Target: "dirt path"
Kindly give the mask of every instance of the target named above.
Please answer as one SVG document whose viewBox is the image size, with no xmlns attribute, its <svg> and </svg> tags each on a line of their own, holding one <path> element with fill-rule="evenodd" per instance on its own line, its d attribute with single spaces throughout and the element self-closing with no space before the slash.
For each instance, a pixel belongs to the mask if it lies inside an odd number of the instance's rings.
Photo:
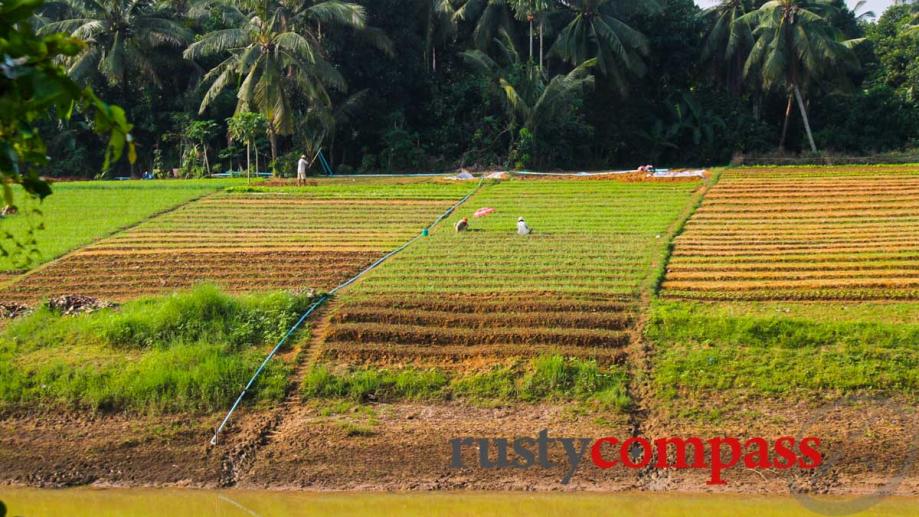
<svg viewBox="0 0 919 517">
<path fill-rule="evenodd" d="M 645 337 L 645 329 L 648 322 L 652 301 L 668 265 L 672 250 L 674 240 L 682 231 L 686 223 L 692 216 L 704 200 L 705 196 L 720 179 L 720 172 L 717 172 L 702 184 L 690 200 L 687 206 L 662 237 L 666 247 L 659 258 L 650 263 L 647 275 L 641 285 L 639 297 L 638 319 L 632 329 L 632 336 L 627 350 L 625 363 L 629 374 L 629 383 L 628 392 L 633 404 L 628 412 L 630 436 L 634 437 L 645 436 L 653 436 L 654 429 L 648 419 L 654 411 L 653 363 L 654 347 Z M 669 472 L 648 467 L 639 472 L 639 487 L 646 489 L 660 484 L 660 479 L 669 476 Z M 636 450 L 633 456 L 641 453 Z"/>
<path fill-rule="evenodd" d="M 282 424 L 287 416 L 296 410 L 301 404 L 299 392 L 302 380 L 309 368 L 315 361 L 313 357 L 325 336 L 329 317 L 338 305 L 338 301 L 334 299 L 318 307 L 311 317 L 316 323 L 310 326 L 308 334 L 299 338 L 292 350 L 277 358 L 286 361 L 294 366 L 288 385 L 288 392 L 283 402 L 267 411 L 257 412 L 252 416 L 252 421 L 244 426 L 244 431 L 231 439 L 228 444 L 223 446 L 221 474 L 219 484 L 224 487 L 235 486 L 255 462 L 260 450 L 271 445 L 275 441 L 277 430 Z M 236 415 L 236 419 L 244 419 L 250 416 L 247 412 Z"/>
</svg>

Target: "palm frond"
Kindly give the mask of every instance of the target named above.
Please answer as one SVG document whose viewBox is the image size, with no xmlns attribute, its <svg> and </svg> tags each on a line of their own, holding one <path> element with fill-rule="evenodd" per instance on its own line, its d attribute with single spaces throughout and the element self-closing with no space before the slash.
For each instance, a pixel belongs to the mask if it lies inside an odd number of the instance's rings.
<svg viewBox="0 0 919 517">
<path fill-rule="evenodd" d="M 366 11 L 362 5 L 334 0 L 327 0 L 311 6 L 303 11 L 305 17 L 316 20 L 323 23 L 338 24 L 355 28 L 361 29 L 366 26 Z"/>
<path fill-rule="evenodd" d="M 207 34 L 200 40 L 190 45 L 183 53 L 184 59 L 194 60 L 208 57 L 232 50 L 247 46 L 252 42 L 252 35 L 249 30 L 242 28 L 232 28 L 215 31 Z"/>
<path fill-rule="evenodd" d="M 174 21 L 158 17 L 139 16 L 134 19 L 136 30 L 138 34 L 146 37 L 151 45 L 157 45 L 164 44 L 178 47 L 187 45 L 193 40 L 194 36 L 191 30 Z"/>
<path fill-rule="evenodd" d="M 278 48 L 284 50 L 297 57 L 298 60 L 302 60 L 313 64 L 317 58 L 317 53 L 310 41 L 299 34 L 295 32 L 285 32 L 274 36 L 274 42 Z"/>
</svg>

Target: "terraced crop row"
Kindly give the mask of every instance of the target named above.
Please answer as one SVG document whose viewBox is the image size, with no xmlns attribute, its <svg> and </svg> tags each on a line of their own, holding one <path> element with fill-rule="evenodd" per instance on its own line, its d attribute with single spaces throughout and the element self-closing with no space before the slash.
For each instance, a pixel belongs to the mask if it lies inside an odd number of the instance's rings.
<svg viewBox="0 0 919 517">
<path fill-rule="evenodd" d="M 747 169 L 726 172 L 685 227 L 684 233 L 677 239 L 663 289 L 666 297 L 713 300 L 919 299 L 919 195 L 919 167 L 911 166 L 874 167 Z"/>
<path fill-rule="evenodd" d="M 30 302 L 61 294 L 83 294 L 117 300 L 187 288 L 204 281 L 215 283 L 234 293 L 270 289 L 330 288 L 340 283 L 388 251 L 410 239 L 471 188 L 469 184 L 415 183 L 399 185 L 374 183 L 364 179 L 365 184 L 336 183 L 301 189 L 257 189 L 253 192 L 231 192 L 215 194 L 145 222 L 129 230 L 97 242 L 12 283 L 0 291 L 0 301 Z"/>
<path fill-rule="evenodd" d="M 607 363 L 621 360 L 634 332 L 640 287 L 651 272 L 652 264 L 661 258 L 665 246 L 663 234 L 686 205 L 698 182 L 638 183 L 603 181 L 513 180 L 484 188 L 427 238 L 390 260 L 340 297 L 332 313 L 321 347 L 323 359 L 334 363 L 438 366 L 446 368 L 493 367 L 495 358 L 528 356 L 556 350 L 566 355 L 593 357 Z M 534 229 L 532 236 L 516 235 L 516 221 L 522 215 Z M 457 234 L 451 227 L 460 217 L 469 217 L 469 231 Z M 482 207 L 495 208 L 495 214 L 475 220 L 471 214 Z"/>
</svg>

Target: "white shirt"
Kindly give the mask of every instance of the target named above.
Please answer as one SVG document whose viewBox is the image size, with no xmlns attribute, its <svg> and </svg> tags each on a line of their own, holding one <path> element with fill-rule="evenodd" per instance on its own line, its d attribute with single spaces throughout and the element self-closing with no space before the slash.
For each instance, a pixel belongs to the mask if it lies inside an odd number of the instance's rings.
<svg viewBox="0 0 919 517">
<path fill-rule="evenodd" d="M 307 171 L 308 164 L 306 160 L 304 158 L 300 158 L 298 162 L 298 175 L 305 175 Z"/>
<path fill-rule="evenodd" d="M 517 231 L 519 235 L 528 235 L 531 233 L 531 229 L 530 229 L 525 221 L 518 221 L 517 226 Z"/>
</svg>

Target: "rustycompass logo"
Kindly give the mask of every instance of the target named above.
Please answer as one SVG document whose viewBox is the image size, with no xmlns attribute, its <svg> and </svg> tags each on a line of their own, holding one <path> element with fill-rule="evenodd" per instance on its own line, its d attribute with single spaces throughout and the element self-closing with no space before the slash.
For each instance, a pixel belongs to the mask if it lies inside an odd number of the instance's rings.
<svg viewBox="0 0 919 517">
<path fill-rule="evenodd" d="M 742 439 L 734 437 L 673 437 L 652 439 L 638 436 L 621 439 L 616 437 L 588 438 L 550 437 L 548 430 L 543 429 L 535 437 L 495 438 L 455 438 L 451 440 L 451 468 L 470 467 L 463 462 L 463 450 L 477 449 L 477 467 L 488 469 L 519 469 L 564 467 L 565 473 L 560 482 L 567 485 L 586 461 L 603 470 L 615 468 L 640 469 L 693 469 L 709 471 L 708 485 L 723 485 L 728 483 L 728 470 L 737 467 L 752 469 L 817 469 L 823 464 L 823 457 L 819 449 L 822 440 L 814 435 L 799 438 L 784 436 L 772 440 L 760 437 Z M 560 444 L 564 455 L 550 455 L 550 446 Z"/>
</svg>

